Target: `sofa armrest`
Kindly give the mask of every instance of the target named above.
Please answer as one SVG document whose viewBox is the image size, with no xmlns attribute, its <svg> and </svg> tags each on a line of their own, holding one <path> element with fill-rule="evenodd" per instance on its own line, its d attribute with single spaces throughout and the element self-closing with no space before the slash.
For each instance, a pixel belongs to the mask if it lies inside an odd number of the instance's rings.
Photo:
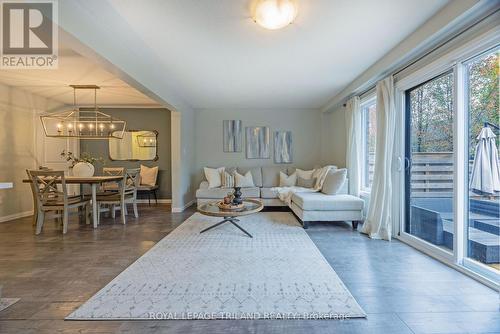
<svg viewBox="0 0 500 334">
<path fill-rule="evenodd" d="M 207 189 L 209 188 L 209 184 L 208 181 L 202 181 L 200 184 L 199 189 Z"/>
</svg>

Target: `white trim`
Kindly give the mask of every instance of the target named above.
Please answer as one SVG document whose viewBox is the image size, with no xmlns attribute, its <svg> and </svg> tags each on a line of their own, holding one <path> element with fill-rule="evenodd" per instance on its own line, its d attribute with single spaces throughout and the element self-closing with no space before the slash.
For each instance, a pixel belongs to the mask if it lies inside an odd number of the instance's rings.
<svg viewBox="0 0 500 334">
<path fill-rule="evenodd" d="M 453 183 L 454 229 L 453 243 L 454 253 L 454 263 L 461 265 L 464 257 L 464 248 L 467 244 L 467 233 L 464 233 L 468 225 L 468 220 L 467 213 L 468 209 L 467 196 L 462 195 L 468 193 L 468 183 L 466 179 L 468 176 L 468 166 L 466 166 L 467 152 L 466 144 L 464 138 L 468 138 L 468 130 L 466 127 L 466 105 L 464 86 L 464 78 L 463 65 L 458 62 L 454 67 L 454 96 L 453 107 L 454 111 L 453 120 L 453 156 L 454 160 L 453 173 Z"/>
<path fill-rule="evenodd" d="M 467 42 L 445 54 L 431 63 L 417 70 L 405 77 L 397 81 L 395 85 L 398 91 L 403 91 L 412 88 L 449 70 L 458 62 L 464 61 L 478 53 L 496 44 L 500 43 L 500 25 Z"/>
<path fill-rule="evenodd" d="M 435 255 L 433 256 L 442 262 L 454 263 L 454 258 L 452 250 L 448 251 L 444 249 L 429 242 L 412 235 L 402 230 L 398 238 L 400 240 L 415 248 L 421 250 L 426 253 L 431 253 Z"/>
<path fill-rule="evenodd" d="M 169 204 L 173 201 L 170 199 L 158 199 L 157 202 L 163 204 Z M 148 204 L 149 202 L 149 200 L 147 199 L 137 199 L 137 203 L 142 204 Z M 155 203 L 156 202 L 154 198 L 152 198 L 151 201 L 151 203 Z"/>
<path fill-rule="evenodd" d="M 417 242 L 412 241 L 411 238 L 406 238 L 402 235 L 400 236 L 396 236 L 396 240 L 397 239 L 421 252 L 433 258 L 454 269 L 476 280 L 494 290 L 500 291 L 500 285 L 496 282 L 473 271 L 467 267 L 462 266 L 446 260 L 446 257 L 441 256 L 442 254 L 431 251 L 429 247 L 425 247 L 424 244 L 419 241 Z"/>
<path fill-rule="evenodd" d="M 182 212 L 189 207 L 196 203 L 196 199 L 193 199 L 187 203 L 182 207 L 172 207 L 172 210 L 170 210 L 174 213 L 180 213 Z"/>
<path fill-rule="evenodd" d="M 28 210 L 30 211 L 26 211 L 13 214 L 1 217 L 0 218 L 0 223 L 5 222 L 11 221 L 17 219 L 28 217 L 33 215 L 33 210 Z"/>
</svg>

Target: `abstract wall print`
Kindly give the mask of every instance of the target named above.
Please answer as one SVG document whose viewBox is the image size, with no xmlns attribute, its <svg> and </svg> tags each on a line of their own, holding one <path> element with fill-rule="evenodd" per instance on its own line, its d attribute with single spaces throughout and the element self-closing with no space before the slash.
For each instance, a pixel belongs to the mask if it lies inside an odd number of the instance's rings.
<svg viewBox="0 0 500 334">
<path fill-rule="evenodd" d="M 260 126 L 262 127 L 246 127 L 246 159 L 270 159 L 270 131 L 269 127 Z"/>
<path fill-rule="evenodd" d="M 231 153 L 232 152 L 242 152 L 242 120 L 223 120 L 223 151 Z"/>
<path fill-rule="evenodd" d="M 291 131 L 274 131 L 274 162 L 278 164 L 285 163 L 292 163 L 293 161 L 292 139 L 292 135 Z"/>
</svg>

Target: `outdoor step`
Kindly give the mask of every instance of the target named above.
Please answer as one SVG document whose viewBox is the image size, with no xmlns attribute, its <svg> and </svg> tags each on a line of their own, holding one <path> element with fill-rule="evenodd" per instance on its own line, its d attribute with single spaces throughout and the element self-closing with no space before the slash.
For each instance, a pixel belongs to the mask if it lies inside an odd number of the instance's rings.
<svg viewBox="0 0 500 334">
<path fill-rule="evenodd" d="M 494 234 L 483 231 L 469 226 L 468 240 L 469 256 L 474 259 L 483 263 L 489 264 L 494 263 L 500 263 L 500 237 Z M 453 249 L 453 239 L 454 225 L 452 221 L 447 220 L 443 220 L 443 245 L 449 249 Z"/>
<path fill-rule="evenodd" d="M 483 219 L 479 220 L 474 220 L 470 223 L 470 227 L 472 227 L 482 231 L 490 233 L 495 235 L 500 236 L 500 219 Z"/>
</svg>

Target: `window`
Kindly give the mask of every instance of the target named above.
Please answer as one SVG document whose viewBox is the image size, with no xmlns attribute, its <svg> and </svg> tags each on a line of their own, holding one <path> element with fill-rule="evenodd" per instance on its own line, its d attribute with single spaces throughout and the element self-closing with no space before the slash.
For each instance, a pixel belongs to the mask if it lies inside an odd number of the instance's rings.
<svg viewBox="0 0 500 334">
<path fill-rule="evenodd" d="M 400 166 L 396 189 L 404 190 L 398 210 L 404 217 L 401 222 L 398 238 L 452 266 L 460 267 L 477 279 L 493 286 L 500 281 L 500 187 L 500 121 L 499 76 L 500 46 L 482 37 L 474 47 L 460 48 L 427 65 L 396 83 L 401 111 L 405 111 L 400 120 L 403 137 L 397 137 Z"/>
<path fill-rule="evenodd" d="M 361 102 L 362 124 L 362 161 L 361 163 L 362 167 L 361 188 L 365 191 L 370 191 L 373 179 L 375 159 L 376 137 L 376 99 L 374 95 Z"/>
<path fill-rule="evenodd" d="M 406 189 L 407 201 L 407 209 L 405 232 L 448 251 L 453 249 L 454 227 L 453 218 L 454 214 L 453 195 L 454 188 L 453 159 L 454 76 L 452 70 L 444 74 L 432 79 L 406 91 L 406 106 L 407 124 L 406 143 L 407 179 Z"/>
<path fill-rule="evenodd" d="M 498 159 L 498 151 L 500 134 L 499 103 L 499 48 L 486 52 L 464 63 L 466 108 L 466 112 L 468 136 L 467 155 L 465 164 L 468 169 L 468 200 L 465 236 L 465 256 L 477 265 L 488 266 L 482 270 L 494 270 L 498 275 L 500 268 L 500 181 L 498 177 L 498 169 L 483 165 L 485 160 Z M 493 138 L 488 139 L 489 145 L 482 145 L 487 140 L 479 138 L 481 133 Z"/>
</svg>

